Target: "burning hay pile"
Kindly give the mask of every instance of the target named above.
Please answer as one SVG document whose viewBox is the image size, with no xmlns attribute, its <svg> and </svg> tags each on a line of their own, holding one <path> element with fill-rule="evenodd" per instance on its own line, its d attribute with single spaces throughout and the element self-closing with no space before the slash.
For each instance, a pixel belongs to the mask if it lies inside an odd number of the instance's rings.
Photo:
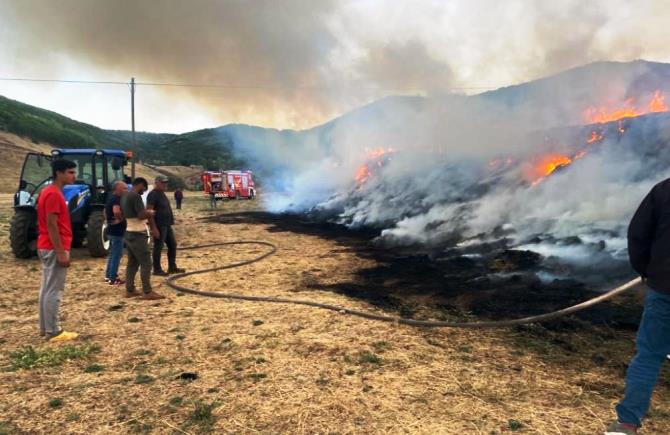
<svg viewBox="0 0 670 435">
<path fill-rule="evenodd" d="M 528 271 L 545 282 L 568 277 L 600 287 L 632 275 L 627 265 L 626 226 L 636 206 L 654 184 L 670 175 L 670 157 L 664 152 L 670 133 L 670 116 L 665 98 L 669 90 L 662 87 L 670 75 L 670 66 L 639 61 L 627 64 L 604 63 L 589 65 L 550 78 L 471 97 L 450 96 L 421 99 L 392 99 L 374 104 L 317 129 L 304 132 L 301 140 L 292 142 L 292 153 L 283 156 L 282 165 L 293 168 L 271 181 L 284 187 L 284 194 L 274 196 L 269 203 L 272 210 L 304 213 L 312 220 L 378 231 L 375 244 L 406 253 L 424 254 L 441 263 L 458 257 L 489 264 L 496 256 L 509 251 L 531 252 L 539 258 Z M 492 273 L 502 275 L 524 269 L 507 267 Z M 301 163 L 305 154 L 318 163 L 306 166 Z"/>
<path fill-rule="evenodd" d="M 670 133 L 670 115 L 654 114 L 610 123 L 571 127 L 542 132 L 543 142 L 535 154 L 519 157 L 500 157 L 487 162 L 474 160 L 432 164 L 427 168 L 421 166 L 430 156 L 409 156 L 398 153 L 375 158 L 363 166 L 367 171 L 366 176 L 351 191 L 336 194 L 309 210 L 308 214 L 316 219 L 328 219 L 352 227 L 371 226 L 381 230 L 376 242 L 387 247 L 411 249 L 439 258 L 461 255 L 474 257 L 510 249 L 529 250 L 542 255 L 547 260 L 536 264 L 547 266 L 541 276 L 548 278 L 568 273 L 586 279 L 596 269 L 610 277 L 590 276 L 590 281 L 604 283 L 627 277 L 626 225 L 637 204 L 653 184 L 668 176 L 670 159 L 664 151 L 665 139 Z"/>
</svg>

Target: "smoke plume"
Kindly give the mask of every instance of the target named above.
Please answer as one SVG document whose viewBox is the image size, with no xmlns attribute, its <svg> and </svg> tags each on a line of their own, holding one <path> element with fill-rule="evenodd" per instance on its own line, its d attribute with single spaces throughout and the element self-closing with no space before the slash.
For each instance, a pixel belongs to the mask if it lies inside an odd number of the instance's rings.
<svg viewBox="0 0 670 435">
<path fill-rule="evenodd" d="M 438 95 L 452 93 L 477 93 L 482 86 L 495 88 L 510 83 L 519 83 L 592 61 L 605 59 L 662 58 L 665 54 L 667 12 L 661 0 L 633 4 L 623 0 L 543 2 L 477 0 L 469 2 L 384 2 L 287 0 L 283 2 L 227 0 L 143 0 L 62 0 L 54 3 L 35 0 L 0 0 L 2 51 L 14 75 L 58 77 L 62 65 L 82 65 L 123 78 L 134 76 L 143 82 L 207 83 L 231 85 L 224 88 L 159 88 L 172 99 L 192 99 L 223 122 L 255 123 L 268 126 L 304 128 L 317 125 L 353 108 L 388 95 Z"/>
<path fill-rule="evenodd" d="M 669 89 L 650 90 L 670 75 L 670 65 L 644 62 L 592 64 L 534 82 L 481 95 L 386 99 L 360 109 L 319 128 L 300 133 L 276 133 L 251 142 L 252 132 L 239 133 L 232 138 L 240 153 L 248 156 L 258 167 L 269 168 L 267 203 L 271 210 L 306 213 L 314 220 L 335 222 L 353 228 L 373 228 L 380 232 L 376 242 L 386 246 L 424 251 L 438 256 L 450 252 L 481 254 L 494 245 L 495 249 L 529 249 L 572 267 L 579 267 L 584 271 L 595 264 L 611 278 L 626 272 L 625 231 L 637 205 L 654 184 L 670 175 L 670 160 L 664 147 L 670 137 L 670 116 L 661 95 Z M 605 123 L 591 122 L 588 108 L 606 106 L 616 113 L 622 107 L 646 113 L 656 98 L 662 112 Z"/>
</svg>

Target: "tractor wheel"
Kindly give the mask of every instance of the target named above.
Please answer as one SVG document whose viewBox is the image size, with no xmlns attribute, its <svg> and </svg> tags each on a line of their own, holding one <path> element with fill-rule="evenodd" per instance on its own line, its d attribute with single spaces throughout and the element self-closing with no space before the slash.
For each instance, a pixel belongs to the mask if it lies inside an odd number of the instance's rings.
<svg viewBox="0 0 670 435">
<path fill-rule="evenodd" d="M 18 258 L 29 258 L 37 254 L 37 217 L 35 211 L 31 209 L 16 209 L 13 217 L 11 221 L 10 232 L 10 242 L 13 254 Z"/>
<path fill-rule="evenodd" d="M 92 257 L 105 257 L 108 252 L 109 244 L 107 243 L 106 232 L 105 233 L 106 222 L 103 210 L 95 210 L 90 213 L 87 225 L 87 244 L 89 252 Z"/>
<path fill-rule="evenodd" d="M 86 240 L 86 235 L 81 232 L 75 232 L 73 235 L 72 244 L 72 248 L 80 248 L 84 245 L 84 240 Z"/>
</svg>

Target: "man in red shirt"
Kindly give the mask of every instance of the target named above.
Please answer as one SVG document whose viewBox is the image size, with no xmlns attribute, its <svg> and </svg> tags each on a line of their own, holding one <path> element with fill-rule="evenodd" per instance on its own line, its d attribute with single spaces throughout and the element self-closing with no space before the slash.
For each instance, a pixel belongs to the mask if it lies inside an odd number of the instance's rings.
<svg viewBox="0 0 670 435">
<path fill-rule="evenodd" d="M 70 250 L 73 237 L 68 207 L 62 192 L 63 186 L 74 182 L 76 175 L 74 162 L 67 160 L 59 159 L 52 162 L 53 183 L 44 188 L 39 196 L 37 208 L 39 235 L 37 243 L 38 253 L 43 269 L 39 300 L 39 315 L 41 335 L 50 341 L 54 342 L 71 340 L 77 338 L 78 333 L 63 331 L 59 326 L 59 308 L 65 284 L 67 268 L 70 264 Z"/>
</svg>

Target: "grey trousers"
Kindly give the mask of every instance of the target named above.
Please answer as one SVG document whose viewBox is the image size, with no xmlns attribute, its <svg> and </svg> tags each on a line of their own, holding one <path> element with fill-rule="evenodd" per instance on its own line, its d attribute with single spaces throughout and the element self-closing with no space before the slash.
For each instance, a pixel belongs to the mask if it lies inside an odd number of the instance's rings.
<svg viewBox="0 0 670 435">
<path fill-rule="evenodd" d="M 146 232 L 134 232 L 128 231 L 125 235 L 125 241 L 127 249 L 126 286 L 128 292 L 135 292 L 135 277 L 139 267 L 143 291 L 145 293 L 150 293 L 152 289 L 150 280 L 151 276 L 152 260 L 150 252 Z"/>
<path fill-rule="evenodd" d="M 41 286 L 39 296 L 39 315 L 40 333 L 48 338 L 58 335 L 61 331 L 59 325 L 59 309 L 65 285 L 67 269 L 57 264 L 57 256 L 55 250 L 38 250 L 38 255 L 43 266 Z"/>
</svg>

